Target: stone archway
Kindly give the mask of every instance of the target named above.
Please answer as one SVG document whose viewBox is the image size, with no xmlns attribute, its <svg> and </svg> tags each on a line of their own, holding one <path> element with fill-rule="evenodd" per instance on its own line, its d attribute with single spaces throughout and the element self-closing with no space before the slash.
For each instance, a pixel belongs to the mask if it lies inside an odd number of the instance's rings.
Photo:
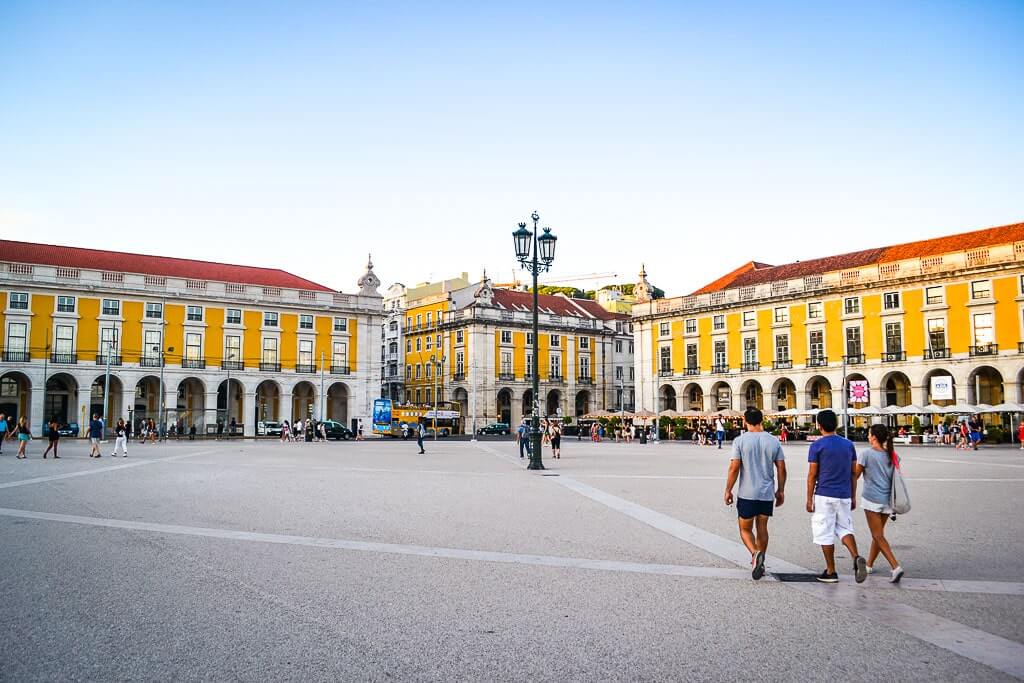
<svg viewBox="0 0 1024 683">
<path fill-rule="evenodd" d="M 954 375 L 948 370 L 943 368 L 936 368 L 926 373 L 923 379 L 923 390 L 925 398 L 924 403 L 943 406 L 954 405 L 957 401 L 959 397 L 959 389 L 956 384 Z M 933 378 L 936 378 L 936 383 L 940 391 L 948 387 L 951 392 L 951 398 L 936 398 L 933 394 Z"/>
<path fill-rule="evenodd" d="M 125 416 L 123 408 L 123 386 L 119 377 L 112 373 L 109 378 L 110 396 L 109 404 L 104 399 L 104 393 L 106 386 L 106 375 L 100 375 L 92 383 L 90 389 L 90 398 L 89 413 L 102 415 L 107 420 L 107 426 L 112 427 L 118 419 Z"/>
<path fill-rule="evenodd" d="M 326 398 L 325 414 L 327 419 L 335 421 L 347 426 L 349 415 L 349 404 L 350 392 L 348 386 L 342 382 L 335 382 L 328 387 Z"/>
<path fill-rule="evenodd" d="M 525 416 L 533 416 L 534 398 L 532 389 L 528 389 L 523 393 L 522 402 L 522 407 L 523 409 L 522 414 Z"/>
<path fill-rule="evenodd" d="M 545 413 L 541 416 L 557 416 L 561 417 L 561 404 L 562 396 L 560 390 L 553 389 L 548 392 L 545 404 Z"/>
<path fill-rule="evenodd" d="M 0 376 L 0 411 L 5 417 L 11 429 L 19 418 L 25 416 L 34 429 L 38 429 L 37 425 L 32 425 L 31 405 L 32 393 L 32 387 L 31 382 L 27 376 L 20 372 L 8 372 Z"/>
<path fill-rule="evenodd" d="M 675 389 L 670 385 L 666 384 L 661 386 L 659 390 L 659 413 L 666 410 L 676 410 L 676 405 L 677 405 Z"/>
<path fill-rule="evenodd" d="M 498 393 L 496 399 L 496 410 L 497 420 L 506 424 L 511 424 L 512 402 L 512 391 L 507 388 L 503 388 Z M 524 409 L 526 404 L 526 400 L 524 396 Z"/>
<path fill-rule="evenodd" d="M 763 390 L 759 382 L 752 379 L 745 381 L 741 388 L 741 407 L 744 409 L 752 407 L 762 410 L 764 409 Z"/>
<path fill-rule="evenodd" d="M 281 408 L 281 387 L 275 380 L 267 379 L 257 385 L 255 393 L 255 422 L 273 422 L 282 423 Z"/>
<path fill-rule="evenodd" d="M 796 409 L 796 401 L 797 391 L 795 383 L 790 378 L 782 377 L 777 380 L 774 384 L 772 390 L 773 401 L 772 408 L 777 411 Z"/>
<path fill-rule="evenodd" d="M 160 379 L 156 376 L 149 375 L 142 378 L 136 383 L 134 400 L 130 410 L 130 417 L 133 421 L 133 429 L 137 434 L 141 420 L 148 419 L 158 420 L 160 416 L 161 402 Z"/>
<path fill-rule="evenodd" d="M 590 405 L 591 401 L 590 392 L 586 390 L 580 390 L 576 395 L 574 405 L 574 414 L 577 420 L 590 412 Z"/>
<path fill-rule="evenodd" d="M 303 420 L 316 416 L 316 390 L 313 384 L 307 381 L 300 381 L 294 385 L 291 395 L 292 409 L 291 413 L 293 420 Z"/>
<path fill-rule="evenodd" d="M 694 383 L 690 383 L 683 389 L 684 410 L 691 410 L 704 411 L 704 396 L 703 391 L 699 384 Z"/>
<path fill-rule="evenodd" d="M 970 373 L 967 386 L 968 402 L 973 405 L 985 404 L 990 405 L 996 405 L 1005 401 L 1004 397 L 1003 380 L 1001 373 L 990 366 L 980 366 Z"/>
<path fill-rule="evenodd" d="M 233 418 L 236 423 L 236 433 L 241 430 L 244 423 L 245 391 L 243 386 L 239 380 L 231 377 L 230 384 L 228 380 L 222 381 L 218 387 L 217 398 L 217 420 L 221 420 L 225 426 L 229 427 Z"/>
<path fill-rule="evenodd" d="M 78 384 L 74 377 L 66 373 L 57 373 L 47 378 L 44 402 L 44 414 L 43 419 L 47 421 L 54 420 L 61 424 L 79 423 L 83 416 L 77 415 L 78 405 Z M 86 416 L 86 420 L 92 416 Z"/>
<path fill-rule="evenodd" d="M 205 429 L 205 396 L 206 392 L 205 385 L 199 378 L 189 377 L 179 383 L 177 391 L 177 401 L 176 405 L 178 422 L 185 430 L 194 425 L 199 433 L 203 433 Z"/>
<path fill-rule="evenodd" d="M 896 406 L 903 406 L 910 405 L 911 401 L 911 384 L 909 378 L 902 372 L 897 371 L 889 373 L 883 377 L 880 385 L 883 401 L 883 407 Z"/>
<path fill-rule="evenodd" d="M 720 381 L 712 385 L 710 394 L 711 398 L 710 410 L 713 412 L 723 410 L 732 409 L 733 398 L 731 386 L 726 382 Z"/>
<path fill-rule="evenodd" d="M 832 387 L 830 381 L 819 375 L 811 378 L 807 383 L 805 389 L 807 397 L 807 404 L 810 409 L 823 409 L 832 407 Z"/>
<path fill-rule="evenodd" d="M 863 374 L 857 373 L 851 373 L 846 377 L 847 399 L 849 408 L 863 408 L 870 404 L 870 395 L 871 387 L 869 382 Z M 855 397 L 863 397 L 863 400 L 855 400 Z M 865 391 L 861 392 L 862 387 Z M 860 384 L 853 384 L 855 382 Z"/>
<path fill-rule="evenodd" d="M 452 402 L 458 406 L 459 410 L 459 414 L 458 433 L 466 433 L 466 425 L 469 418 L 469 399 L 467 390 L 459 386 L 452 393 Z"/>
</svg>

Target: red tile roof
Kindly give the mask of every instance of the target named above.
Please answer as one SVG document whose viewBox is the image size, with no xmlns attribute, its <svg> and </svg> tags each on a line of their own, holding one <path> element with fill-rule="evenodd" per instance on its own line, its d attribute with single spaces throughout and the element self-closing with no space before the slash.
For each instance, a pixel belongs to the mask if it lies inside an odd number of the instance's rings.
<svg viewBox="0 0 1024 683">
<path fill-rule="evenodd" d="M 593 300 L 575 299 L 554 295 L 540 294 L 538 302 L 541 312 L 559 315 L 608 320 L 616 319 L 618 316 L 606 310 Z M 495 288 L 494 292 L 493 303 L 498 306 L 513 311 L 532 311 L 533 297 L 532 292 Z"/>
<path fill-rule="evenodd" d="M 0 240 L 0 259 L 9 262 L 181 278 L 227 282 L 262 286 L 319 291 L 336 291 L 327 287 L 279 269 L 256 267 L 160 256 L 156 256 L 6 240 Z"/>
<path fill-rule="evenodd" d="M 693 294 L 699 294 L 798 278 L 813 275 L 852 269 L 875 264 L 954 252 L 988 246 L 1024 241 L 1024 222 L 1009 225 L 884 247 L 869 249 L 777 266 L 750 262 L 706 285 Z"/>
</svg>

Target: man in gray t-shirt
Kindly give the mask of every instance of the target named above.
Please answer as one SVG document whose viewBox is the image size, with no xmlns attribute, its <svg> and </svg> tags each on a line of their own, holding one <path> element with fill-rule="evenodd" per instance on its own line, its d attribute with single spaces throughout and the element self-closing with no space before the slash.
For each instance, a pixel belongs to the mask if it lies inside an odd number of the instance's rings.
<svg viewBox="0 0 1024 683">
<path fill-rule="evenodd" d="M 773 504 L 779 506 L 783 505 L 786 474 L 784 456 L 780 442 L 776 437 L 763 431 L 763 413 L 755 408 L 748 408 L 744 415 L 747 431 L 734 441 L 724 496 L 725 505 L 733 504 L 733 489 L 738 479 L 739 483 L 737 503 L 738 521 L 741 540 L 751 553 L 752 576 L 756 581 L 765 574 L 764 564 L 768 541 L 768 519 L 773 515 Z"/>
</svg>

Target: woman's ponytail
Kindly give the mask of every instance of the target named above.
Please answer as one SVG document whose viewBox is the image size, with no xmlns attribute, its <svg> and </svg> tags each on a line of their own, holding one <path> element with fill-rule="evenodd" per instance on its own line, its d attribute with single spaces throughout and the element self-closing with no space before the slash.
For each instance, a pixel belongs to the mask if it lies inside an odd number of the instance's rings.
<svg viewBox="0 0 1024 683">
<path fill-rule="evenodd" d="M 883 424 L 875 424 L 870 427 L 870 432 L 889 455 L 894 466 L 898 466 L 898 459 L 894 448 L 892 432 Z"/>
</svg>

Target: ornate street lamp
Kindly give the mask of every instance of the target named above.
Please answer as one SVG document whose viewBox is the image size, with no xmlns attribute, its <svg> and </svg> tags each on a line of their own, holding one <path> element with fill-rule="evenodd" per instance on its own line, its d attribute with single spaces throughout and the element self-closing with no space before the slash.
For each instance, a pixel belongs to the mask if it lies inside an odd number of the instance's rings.
<svg viewBox="0 0 1024 683">
<path fill-rule="evenodd" d="M 545 227 L 541 236 L 537 237 L 539 217 L 536 211 L 531 214 L 534 225 L 533 231 L 528 230 L 525 222 L 518 224 L 519 228 L 513 234 L 516 256 L 522 267 L 527 269 L 532 273 L 533 289 L 533 315 L 532 319 L 533 339 L 532 397 L 533 401 L 530 436 L 531 450 L 528 470 L 543 470 L 539 413 L 539 315 L 538 274 L 549 270 L 553 261 L 557 237 L 551 234 L 550 228 Z"/>
</svg>

